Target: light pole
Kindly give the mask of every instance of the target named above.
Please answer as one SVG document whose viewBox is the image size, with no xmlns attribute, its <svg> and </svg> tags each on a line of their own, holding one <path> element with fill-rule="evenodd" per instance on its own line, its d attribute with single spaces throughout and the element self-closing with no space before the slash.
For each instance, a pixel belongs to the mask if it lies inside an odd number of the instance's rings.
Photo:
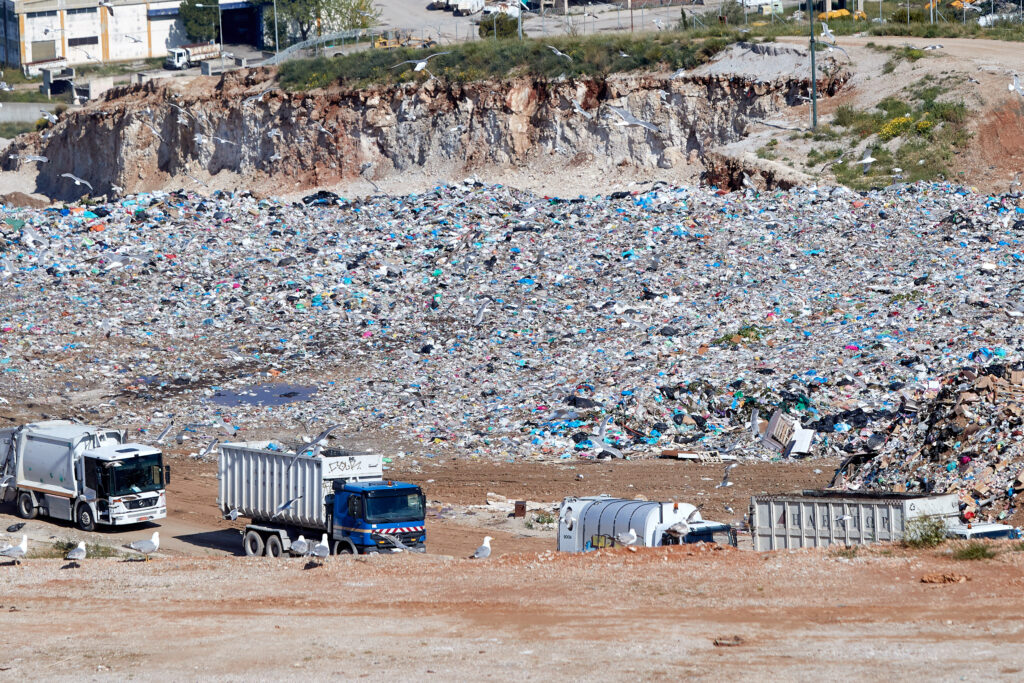
<svg viewBox="0 0 1024 683">
<path fill-rule="evenodd" d="M 817 122 L 817 98 L 816 75 L 816 43 L 814 33 L 814 27 L 813 0 L 806 0 L 809 18 L 810 34 L 811 81 L 812 95 L 812 130 L 816 130 Z"/>
<path fill-rule="evenodd" d="M 224 48 L 223 29 L 221 9 L 219 1 L 216 6 L 218 13 L 218 18 L 220 41 L 220 48 L 219 50 L 222 64 L 221 65 L 222 71 L 224 67 Z M 207 8 L 211 8 L 215 5 L 207 4 L 196 4 L 196 7 Z"/>
<path fill-rule="evenodd" d="M 273 4 L 274 16 L 275 40 L 275 56 L 279 55 L 279 47 L 278 26 L 278 22 L 276 0 L 274 0 Z"/>
</svg>

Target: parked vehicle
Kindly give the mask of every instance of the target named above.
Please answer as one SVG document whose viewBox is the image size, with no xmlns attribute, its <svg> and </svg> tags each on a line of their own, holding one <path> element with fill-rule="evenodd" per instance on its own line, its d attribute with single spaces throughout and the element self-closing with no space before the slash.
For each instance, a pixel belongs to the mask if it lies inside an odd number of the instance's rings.
<svg viewBox="0 0 1024 683">
<path fill-rule="evenodd" d="M 127 442 L 123 431 L 65 421 L 46 421 L 0 430 L 0 500 L 15 500 L 18 515 L 28 520 L 39 514 L 74 522 L 84 531 L 92 531 L 97 524 L 122 525 L 157 520 L 166 517 L 165 487 L 170 475 L 170 468 L 163 465 L 162 452 L 150 446 Z"/>
<path fill-rule="evenodd" d="M 185 69 L 197 66 L 203 61 L 220 57 L 221 47 L 218 43 L 199 43 L 169 49 L 164 65 L 168 69 Z"/>
<path fill-rule="evenodd" d="M 645 501 L 622 499 L 602 495 L 590 497 L 566 497 L 560 507 L 557 549 L 564 552 L 582 552 L 621 544 L 620 537 L 630 535 L 631 530 L 635 531 L 636 539 L 630 545 L 650 547 L 722 540 L 735 546 L 736 542 L 730 525 L 704 520 L 695 506 L 683 503 Z"/>
<path fill-rule="evenodd" d="M 484 0 L 455 0 L 453 7 L 453 12 L 454 16 L 469 16 L 481 12 L 484 8 L 485 4 Z"/>
<path fill-rule="evenodd" d="M 955 494 L 932 496 L 898 493 L 806 490 L 792 494 L 753 496 L 751 500 L 750 515 L 754 549 L 760 551 L 787 548 L 822 547 L 837 544 L 855 544 L 900 541 L 904 536 L 908 520 L 924 516 L 938 516 L 948 526 L 959 523 L 959 501 Z"/>
<path fill-rule="evenodd" d="M 243 549 L 246 555 L 265 555 L 275 557 L 294 552 L 293 545 L 300 535 L 312 543 L 327 533 L 332 554 L 390 552 L 405 550 L 425 550 L 425 500 L 422 490 L 414 484 L 383 480 L 382 458 L 378 454 L 326 448 L 314 455 L 309 448 L 301 445 L 292 450 L 275 441 L 221 444 L 218 466 L 219 490 L 218 504 L 225 514 L 234 513 L 251 519 L 243 534 Z"/>
</svg>

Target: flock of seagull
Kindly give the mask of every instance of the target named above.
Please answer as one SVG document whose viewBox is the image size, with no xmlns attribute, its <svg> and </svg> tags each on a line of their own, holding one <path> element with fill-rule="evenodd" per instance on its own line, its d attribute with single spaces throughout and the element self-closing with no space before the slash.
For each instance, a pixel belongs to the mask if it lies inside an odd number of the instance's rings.
<svg viewBox="0 0 1024 683">
<path fill-rule="evenodd" d="M 146 561 L 150 560 L 150 556 L 159 550 L 159 532 L 154 532 L 150 539 L 140 539 L 130 543 L 126 546 L 144 556 Z M 18 565 L 26 556 L 28 552 L 27 534 L 23 534 L 20 543 L 13 545 L 6 545 L 0 549 L 0 556 L 12 560 L 14 565 Z M 81 541 L 64 555 L 64 559 L 70 562 L 69 567 L 79 567 L 81 562 L 88 556 L 85 541 Z M 19 528 L 25 523 L 19 523 L 13 526 Z"/>
</svg>

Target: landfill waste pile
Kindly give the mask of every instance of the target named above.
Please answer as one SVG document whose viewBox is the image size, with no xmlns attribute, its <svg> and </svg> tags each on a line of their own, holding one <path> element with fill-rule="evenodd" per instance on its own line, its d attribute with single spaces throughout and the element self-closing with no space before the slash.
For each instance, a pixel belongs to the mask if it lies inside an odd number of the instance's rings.
<svg viewBox="0 0 1024 683">
<path fill-rule="evenodd" d="M 809 455 L 865 452 L 897 417 L 906 401 L 938 389 L 944 377 L 983 354 L 1007 365 L 1020 361 L 1022 218 L 1019 196 L 983 196 L 951 183 L 900 185 L 859 194 L 843 188 L 819 187 L 756 193 L 653 184 L 643 190 L 569 199 L 551 198 L 469 180 L 417 195 L 346 200 L 324 191 L 293 203 L 237 194 L 158 193 L 137 195 L 104 204 L 44 209 L 4 209 L 0 229 L 0 392 L 7 401 L 49 414 L 133 425 L 155 436 L 173 419 L 181 439 L 342 424 L 337 434 L 371 433 L 424 456 L 560 459 L 657 456 L 664 447 L 709 450 L 763 458 L 782 457 L 751 435 L 751 414 L 784 411 L 814 433 Z"/>
<path fill-rule="evenodd" d="M 846 488 L 934 494 L 959 493 L 964 518 L 986 520 L 1012 518 L 1016 508 L 1015 496 L 1024 486 L 1024 368 L 995 364 L 983 368 L 965 368 L 942 379 L 940 390 L 926 393 L 927 401 L 907 400 L 889 428 L 878 433 L 886 440 L 873 453 L 851 456 L 850 461 L 854 473 L 845 483 Z M 991 353 L 978 353 L 978 359 L 991 358 Z"/>
</svg>

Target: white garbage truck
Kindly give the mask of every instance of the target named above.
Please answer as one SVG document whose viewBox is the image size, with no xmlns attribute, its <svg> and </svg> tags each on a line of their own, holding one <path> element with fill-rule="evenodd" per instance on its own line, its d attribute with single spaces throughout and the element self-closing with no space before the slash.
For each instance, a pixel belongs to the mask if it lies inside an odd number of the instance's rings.
<svg viewBox="0 0 1024 683">
<path fill-rule="evenodd" d="M 17 515 L 29 520 L 41 514 L 58 519 L 73 521 L 84 531 L 93 531 L 97 525 L 122 525 L 153 521 L 166 517 L 165 487 L 170 475 L 169 468 L 163 464 L 163 452 L 148 445 L 127 442 L 125 431 L 61 420 L 31 423 L 15 428 L 0 429 L 0 501 L 15 501 Z"/>
</svg>

